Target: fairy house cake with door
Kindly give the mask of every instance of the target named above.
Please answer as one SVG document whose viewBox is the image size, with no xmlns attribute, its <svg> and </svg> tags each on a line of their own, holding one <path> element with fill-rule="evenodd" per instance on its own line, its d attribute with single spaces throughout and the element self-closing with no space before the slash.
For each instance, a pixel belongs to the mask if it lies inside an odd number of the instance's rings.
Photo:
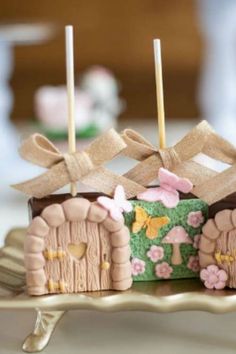
<svg viewBox="0 0 236 354">
<path fill-rule="evenodd" d="M 110 289 L 119 290 L 124 290 L 130 287 L 132 283 L 130 260 L 129 233 L 122 218 L 113 219 L 106 210 L 99 205 L 84 198 L 71 198 L 61 204 L 55 203 L 44 208 L 40 215 L 35 217 L 30 224 L 25 243 L 25 262 L 27 273 L 27 285 L 29 294 L 36 295 L 51 293 L 69 293 L 85 291 L 106 290 Z"/>
<path fill-rule="evenodd" d="M 27 288 L 30 295 L 37 295 L 61 293 L 75 293 L 87 291 L 110 290 L 125 291 L 131 287 L 133 281 L 146 281 L 200 277 L 208 289 L 221 289 L 226 286 L 236 288 L 236 175 L 235 170 L 236 148 L 214 132 L 207 122 L 201 122 L 171 148 L 164 145 L 164 118 L 162 86 L 159 48 L 155 53 L 156 75 L 158 102 L 159 139 L 161 147 L 157 148 L 133 130 L 127 129 L 120 134 L 111 129 L 95 140 L 82 151 L 76 151 L 73 127 L 73 89 L 69 84 L 69 152 L 61 153 L 52 142 L 42 135 L 34 134 L 24 141 L 19 151 L 23 158 L 33 163 L 46 168 L 46 172 L 35 178 L 13 186 L 29 196 L 30 222 L 25 242 L 25 259 Z M 118 156 L 125 156 L 138 161 L 135 166 L 122 175 L 118 175 L 105 168 L 105 164 Z M 193 159 L 200 153 L 230 165 L 228 169 L 219 173 Z M 74 187 L 79 181 L 98 193 L 77 194 Z M 67 184 L 71 184 L 71 194 L 53 194 Z M 158 186 L 149 186 L 158 178 Z M 72 71 L 69 66 L 67 73 Z"/>
<path fill-rule="evenodd" d="M 104 192 L 111 187 L 104 183 L 104 179 L 115 180 L 119 178 L 101 166 L 101 171 L 93 166 L 94 161 L 101 164 L 117 154 L 117 149 L 121 149 L 125 146 L 121 137 L 114 130 L 110 130 L 102 136 L 95 140 L 85 151 L 75 153 L 73 157 L 77 165 L 66 165 L 67 161 L 46 138 L 37 134 L 30 137 L 23 142 L 20 151 L 24 158 L 36 161 L 39 155 L 40 162 L 52 160 L 57 162 L 51 164 L 51 168 L 42 175 L 15 187 L 26 193 L 34 196 L 29 203 L 31 215 L 31 220 L 25 242 L 25 260 L 27 287 L 29 295 L 40 295 L 50 293 L 69 293 L 85 291 L 106 290 L 127 290 L 132 284 L 130 256 L 131 252 L 129 242 L 130 236 L 129 231 L 124 222 L 122 211 L 132 211 L 132 204 L 126 200 L 123 187 L 119 184 L 115 189 L 114 198 L 110 198 L 100 195 L 95 197 L 89 194 L 88 198 L 60 194 L 52 195 L 49 194 L 61 187 L 70 176 L 76 173 L 80 160 L 86 156 L 88 162 L 82 170 L 80 165 L 79 173 L 90 180 L 90 185 L 97 178 Z M 137 184 L 127 181 L 127 185 L 134 188 Z M 57 179 L 54 178 L 55 170 L 60 170 Z M 115 141 L 114 148 L 110 147 Z M 125 178 L 119 177 L 125 182 Z M 45 180 L 50 181 L 46 185 Z"/>
<path fill-rule="evenodd" d="M 229 211 L 222 210 L 229 204 L 226 197 L 234 192 L 233 183 L 213 194 L 209 186 L 214 184 L 227 173 L 229 178 L 233 179 L 234 175 L 229 175 L 231 168 L 225 172 L 217 173 L 200 164 L 194 162 L 191 158 L 201 151 L 216 158 L 220 152 L 212 152 L 208 144 L 221 141 L 226 152 L 231 146 L 215 134 L 205 121 L 197 126 L 172 148 L 179 151 L 178 156 L 181 162 L 171 168 L 174 172 L 167 170 L 162 158 L 163 151 L 166 153 L 170 148 L 161 151 L 154 148 L 137 133 L 132 131 L 133 140 L 129 143 L 126 130 L 120 135 L 112 129 L 97 139 L 83 151 L 77 152 L 72 155 L 78 165 L 67 165 L 66 157 L 58 151 L 52 143 L 42 136 L 35 134 L 22 143 L 20 153 L 24 158 L 38 164 L 47 166 L 48 171 L 33 179 L 14 186 L 23 192 L 31 195 L 30 208 L 32 217 L 25 244 L 25 261 L 27 272 L 27 285 L 29 294 L 34 295 L 49 293 L 77 292 L 112 289 L 117 290 L 126 290 L 132 285 L 132 281 L 198 277 L 200 268 L 216 265 L 226 273 L 230 280 L 227 285 L 234 286 L 233 252 L 234 238 L 234 210 Z M 96 188 L 100 192 L 74 197 L 52 193 L 71 181 L 70 178 L 77 173 L 76 179 Z M 103 167 L 104 163 L 118 155 L 125 155 L 140 160 L 135 167 L 122 176 L 117 175 Z M 145 188 L 154 178 L 154 171 L 158 171 L 159 187 Z M 231 238 L 230 255 L 225 239 L 217 240 L 219 236 Z M 147 163 L 151 159 L 152 163 L 149 173 L 143 173 Z M 190 152 L 186 141 L 196 141 Z M 80 162 L 86 155 L 86 162 L 82 170 Z M 198 247 L 200 247 L 200 266 L 198 258 Z M 183 162 L 183 156 L 187 155 L 188 160 Z M 234 198 L 230 208 L 234 209 Z M 138 140 L 139 148 L 135 148 Z M 226 261 L 231 263 L 226 267 Z M 55 180 L 55 172 L 58 176 Z"/>
</svg>

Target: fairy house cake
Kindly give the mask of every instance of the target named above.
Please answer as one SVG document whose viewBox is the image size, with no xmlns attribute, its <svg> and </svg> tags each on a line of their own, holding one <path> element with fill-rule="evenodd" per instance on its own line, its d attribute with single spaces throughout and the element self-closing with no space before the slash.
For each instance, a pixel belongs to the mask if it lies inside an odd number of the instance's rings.
<svg viewBox="0 0 236 354">
<path fill-rule="evenodd" d="M 125 214 L 126 223 L 129 227 L 131 235 L 132 262 L 132 273 L 135 280 L 175 279 L 180 278 L 199 277 L 198 244 L 203 224 L 207 220 L 208 210 L 207 204 L 199 199 L 179 200 L 179 191 L 187 193 L 191 191 L 192 185 L 187 179 L 179 178 L 172 173 L 160 167 L 159 172 L 159 187 L 151 188 L 137 196 L 139 200 L 131 202 L 133 206 L 133 212 Z"/>
<path fill-rule="evenodd" d="M 125 290 L 132 285 L 130 259 L 129 232 L 122 218 L 116 220 L 112 219 L 107 210 L 103 208 L 97 203 L 84 198 L 71 198 L 60 204 L 52 204 L 44 208 L 41 214 L 33 219 L 29 226 L 25 243 L 25 260 L 28 294 L 33 295 L 40 295 L 50 293 L 69 293 L 85 291 L 106 290 L 110 289 L 119 290 Z"/>
<path fill-rule="evenodd" d="M 130 257 L 131 253 L 129 241 L 130 237 L 129 230 L 124 222 L 123 211 L 132 211 L 132 204 L 126 200 L 123 187 L 119 184 L 115 189 L 113 199 L 101 194 L 95 198 L 89 193 L 86 198 L 82 196 L 72 198 L 67 195 L 48 195 L 48 188 L 57 189 L 60 177 L 65 180 L 69 173 L 63 157 L 57 164 L 53 165 L 52 169 L 42 175 L 15 187 L 34 196 L 29 203 L 31 219 L 25 242 L 25 259 L 27 287 L 29 295 L 40 295 L 54 293 L 68 293 L 101 290 L 126 290 L 132 285 L 131 266 Z M 108 157 L 102 151 L 110 148 L 108 154 L 115 154 L 120 142 L 124 144 L 122 139 L 115 131 L 111 130 L 93 142 L 85 151 L 77 154 L 81 156 L 92 154 L 92 158 L 97 159 L 102 155 L 100 162 Z M 27 159 L 33 159 L 43 155 L 55 157 L 55 148 L 45 137 L 35 134 L 24 141 L 20 150 L 22 155 Z M 61 164 L 60 173 L 57 180 L 51 180 L 51 184 L 45 184 L 45 179 L 50 180 L 49 173 Z M 104 186 L 103 191 L 107 189 L 101 176 L 105 178 L 107 174 L 111 176 L 104 168 L 101 172 L 95 170 L 93 178 L 97 178 Z M 110 146 L 111 136 L 117 143 L 113 150 Z"/>
<path fill-rule="evenodd" d="M 208 289 L 221 289 L 226 286 L 236 288 L 236 195 L 235 164 L 236 148 L 228 142 L 216 134 L 206 121 L 202 121 L 172 147 L 166 147 L 164 143 L 164 121 L 163 96 L 161 80 L 160 49 L 156 41 L 155 54 L 156 74 L 158 93 L 158 114 L 160 137 L 160 149 L 154 146 L 134 130 L 127 129 L 120 134 L 111 129 L 96 139 L 82 151 L 76 151 L 73 135 L 73 99 L 73 88 L 69 85 L 68 91 L 69 108 L 69 151 L 65 153 L 58 150 L 50 140 L 39 134 L 32 135 L 21 144 L 20 153 L 23 158 L 48 170 L 31 180 L 12 186 L 29 196 L 30 222 L 25 243 L 25 259 L 27 288 L 30 295 L 37 295 L 61 293 L 76 293 L 88 291 L 111 290 L 123 291 L 129 289 L 134 281 L 147 281 L 199 277 Z M 123 175 L 118 175 L 103 166 L 117 156 L 126 156 L 139 162 Z M 195 157 L 202 154 L 231 166 L 220 174 L 205 164 L 197 162 Z M 81 182 L 97 192 L 77 195 L 75 189 L 77 182 Z M 55 194 L 60 188 L 71 184 L 71 195 Z M 151 184 L 158 178 L 157 187 Z M 72 67 L 67 67 L 67 72 L 71 73 Z M 74 80 L 67 80 L 70 85 Z"/>
<path fill-rule="evenodd" d="M 112 129 L 97 139 L 83 151 L 76 152 L 77 164 L 85 155 L 89 157 L 83 167 L 80 163 L 80 170 L 76 178 L 98 190 L 98 194 L 89 193 L 75 197 L 68 195 L 53 194 L 56 190 L 69 182 L 77 166 L 68 167 L 65 156 L 58 151 L 52 143 L 42 136 L 34 135 L 23 142 L 20 152 L 23 157 L 32 162 L 47 166 L 48 170 L 38 177 L 14 186 L 17 189 L 32 196 L 29 203 L 30 207 L 31 219 L 25 243 L 25 263 L 27 271 L 27 286 L 29 294 L 36 295 L 51 293 L 66 293 L 101 290 L 125 290 L 132 286 L 132 281 L 147 281 L 196 277 L 200 276 L 207 288 L 236 287 L 235 278 L 236 243 L 235 234 L 236 225 L 235 202 L 232 167 L 225 171 L 218 173 L 190 159 L 201 150 L 218 159 L 219 151 L 214 152 L 210 147 L 219 142 L 223 143 L 225 155 L 234 148 L 230 144 L 215 134 L 206 122 L 202 122 L 189 133 L 176 145 L 175 149 L 197 136 L 197 142 L 190 156 L 187 146 L 187 160 L 170 167 L 173 172 L 163 167 L 162 152 L 155 150 L 133 130 L 131 142 L 124 133 L 119 134 Z M 117 175 L 103 167 L 103 164 L 118 155 L 127 155 L 140 161 L 137 165 L 122 176 Z M 154 168 L 160 184 L 156 187 L 145 188 L 154 178 Z M 225 185 L 221 184 L 226 172 L 232 183 Z M 152 161 L 149 173 L 144 173 L 147 163 Z M 220 154 L 221 161 L 232 161 Z M 204 134 L 208 131 L 207 140 Z M 56 172 L 58 179 L 54 178 Z"/>
</svg>

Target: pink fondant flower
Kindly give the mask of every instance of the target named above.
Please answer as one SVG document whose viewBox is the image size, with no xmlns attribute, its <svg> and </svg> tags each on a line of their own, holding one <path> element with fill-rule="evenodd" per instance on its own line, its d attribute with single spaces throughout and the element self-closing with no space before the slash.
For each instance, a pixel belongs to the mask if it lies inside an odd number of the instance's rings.
<svg viewBox="0 0 236 354">
<path fill-rule="evenodd" d="M 193 242 L 193 246 L 195 249 L 199 249 L 199 244 L 201 235 L 199 234 L 198 234 L 194 236 Z"/>
<path fill-rule="evenodd" d="M 152 245 L 150 249 L 147 253 L 147 257 L 149 257 L 152 262 L 156 262 L 162 259 L 163 259 L 164 255 L 164 251 L 163 247 L 158 246 L 154 245 Z"/>
<path fill-rule="evenodd" d="M 199 261 L 199 257 L 197 256 L 190 256 L 188 261 L 187 268 L 188 268 L 194 272 L 199 272 L 200 268 Z"/>
<path fill-rule="evenodd" d="M 156 265 L 155 270 L 155 274 L 160 278 L 166 279 L 170 278 L 172 271 L 173 273 L 173 269 L 167 262 L 163 262 L 161 263 Z"/>
<path fill-rule="evenodd" d="M 131 262 L 132 274 L 134 276 L 138 276 L 136 275 L 143 274 L 145 271 L 145 262 L 142 260 L 137 258 L 133 258 Z"/>
<path fill-rule="evenodd" d="M 189 225 L 193 227 L 194 228 L 198 228 L 204 221 L 204 216 L 203 216 L 201 211 L 197 211 L 195 212 L 191 212 L 188 214 L 187 223 Z"/>
<path fill-rule="evenodd" d="M 221 269 L 219 269 L 219 267 L 215 265 L 210 265 L 205 269 L 201 270 L 200 275 L 201 280 L 203 281 L 206 288 L 211 289 L 224 289 L 226 285 L 226 282 L 228 278 L 228 276 L 225 270 Z"/>
</svg>

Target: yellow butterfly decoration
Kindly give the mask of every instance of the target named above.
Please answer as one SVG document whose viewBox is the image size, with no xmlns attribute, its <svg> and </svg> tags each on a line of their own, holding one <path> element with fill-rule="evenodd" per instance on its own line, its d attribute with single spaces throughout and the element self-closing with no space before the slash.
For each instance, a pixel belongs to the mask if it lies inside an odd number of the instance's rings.
<svg viewBox="0 0 236 354">
<path fill-rule="evenodd" d="M 150 239 L 154 239 L 158 236 L 158 232 L 161 227 L 169 223 L 170 219 L 166 216 L 157 217 L 153 217 L 149 216 L 145 210 L 141 207 L 137 206 L 135 208 L 135 214 L 136 220 L 133 222 L 132 227 L 132 232 L 135 233 L 139 232 L 142 229 L 146 228 L 146 237 Z"/>
</svg>

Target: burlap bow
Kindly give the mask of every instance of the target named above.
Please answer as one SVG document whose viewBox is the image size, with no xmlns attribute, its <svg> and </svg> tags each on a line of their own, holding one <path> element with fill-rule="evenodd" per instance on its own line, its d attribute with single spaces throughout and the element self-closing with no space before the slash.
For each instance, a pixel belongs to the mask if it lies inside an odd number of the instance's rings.
<svg viewBox="0 0 236 354">
<path fill-rule="evenodd" d="M 124 176 L 140 185 L 146 186 L 156 178 L 160 167 L 164 167 L 174 172 L 178 175 L 190 179 L 194 185 L 193 194 L 204 200 L 210 205 L 230 194 L 236 191 L 236 148 L 227 141 L 215 133 L 206 121 L 202 121 L 179 142 L 173 147 L 158 150 L 134 130 L 127 129 L 123 132 L 122 136 L 128 147 L 121 153 L 140 161 L 134 168 L 127 172 Z M 202 153 L 212 158 L 228 164 L 233 165 L 221 173 L 218 173 L 192 160 L 198 153 Z"/>
<path fill-rule="evenodd" d="M 49 168 L 46 172 L 37 177 L 22 183 L 14 185 L 12 187 L 28 195 L 40 198 L 50 194 L 71 182 L 80 181 L 96 190 L 107 194 L 112 195 L 116 186 L 119 184 L 123 185 L 127 193 L 127 197 L 132 197 L 146 189 L 133 181 L 121 176 L 119 176 L 101 166 L 112 159 L 123 151 L 127 146 L 123 139 L 114 129 L 110 130 L 92 142 L 84 151 L 71 154 L 62 154 L 48 139 L 41 135 L 37 134 L 32 135 L 22 143 L 19 152 L 24 159 L 42 167 Z"/>
<path fill-rule="evenodd" d="M 215 133 L 206 121 L 202 121 L 179 142 L 175 146 L 158 150 L 134 130 L 126 129 L 121 136 L 112 129 L 97 139 L 84 151 L 73 154 L 63 154 L 46 138 L 38 134 L 33 135 L 23 143 L 20 149 L 20 153 L 23 158 L 38 165 L 48 168 L 49 170 L 38 177 L 20 184 L 14 185 L 13 187 L 29 195 L 40 198 L 54 192 L 70 182 L 80 181 L 98 191 L 111 195 L 118 184 L 123 185 L 127 198 L 131 198 L 143 191 L 148 184 L 157 178 L 159 168 L 164 167 L 175 172 L 178 176 L 189 178 L 194 185 L 193 194 L 204 200 L 210 205 L 236 191 L 236 148 L 227 141 Z M 119 176 L 101 166 L 119 154 L 123 154 L 140 161 L 137 165 L 123 176 Z M 224 171 L 219 173 L 193 160 L 198 153 L 202 153 L 227 164 L 232 165 Z"/>
</svg>

